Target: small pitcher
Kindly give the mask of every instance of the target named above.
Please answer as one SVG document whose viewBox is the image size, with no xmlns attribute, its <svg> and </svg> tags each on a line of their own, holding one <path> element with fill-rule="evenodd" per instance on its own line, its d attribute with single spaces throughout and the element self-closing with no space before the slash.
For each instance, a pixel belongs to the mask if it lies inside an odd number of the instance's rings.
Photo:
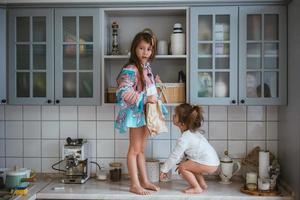
<svg viewBox="0 0 300 200">
<path fill-rule="evenodd" d="M 241 169 L 241 165 L 240 162 L 236 161 L 233 161 L 228 155 L 228 151 L 226 151 L 224 152 L 225 156 L 219 161 L 221 162 L 220 167 L 220 173 L 219 175 L 221 179 L 220 183 L 225 184 L 230 184 L 231 182 L 230 180 L 232 176 L 233 176 Z M 235 167 L 235 172 L 234 170 Z M 236 168 L 235 166 L 236 164 Z"/>
</svg>

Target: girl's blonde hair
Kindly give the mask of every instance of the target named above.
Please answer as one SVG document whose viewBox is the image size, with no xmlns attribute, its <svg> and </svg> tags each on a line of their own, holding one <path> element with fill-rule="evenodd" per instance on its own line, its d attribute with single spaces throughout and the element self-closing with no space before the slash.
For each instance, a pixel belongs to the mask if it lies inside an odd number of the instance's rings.
<svg viewBox="0 0 300 200">
<path fill-rule="evenodd" d="M 152 46 L 152 53 L 149 60 L 151 61 L 155 58 L 156 52 L 156 37 L 152 34 L 148 32 L 144 31 L 146 32 L 140 32 L 137 34 L 135 36 L 132 42 L 130 50 L 130 57 L 128 62 L 125 66 L 130 65 L 128 64 L 133 64 L 136 66 L 137 66 L 141 80 L 143 88 L 144 88 L 144 81 L 143 68 L 140 63 L 136 53 L 136 49 L 140 42 L 143 41 L 144 41 Z"/>
<path fill-rule="evenodd" d="M 194 132 L 196 131 L 201 127 L 204 120 L 203 113 L 204 113 L 202 108 L 199 106 L 195 105 L 193 106 L 187 103 L 182 103 L 184 104 L 181 104 L 175 108 L 175 111 L 178 117 L 180 123 L 182 123 L 186 125 L 189 131 Z"/>
</svg>

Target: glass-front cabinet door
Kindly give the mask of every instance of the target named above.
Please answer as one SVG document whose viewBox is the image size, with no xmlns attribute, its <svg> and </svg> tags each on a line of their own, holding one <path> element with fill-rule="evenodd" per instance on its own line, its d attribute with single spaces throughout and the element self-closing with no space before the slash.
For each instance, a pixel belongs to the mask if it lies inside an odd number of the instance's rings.
<svg viewBox="0 0 300 200">
<path fill-rule="evenodd" d="M 197 7 L 195 8 L 191 8 L 191 30 L 190 34 L 191 48 L 191 72 L 190 76 L 191 80 L 191 89 L 190 94 L 192 103 L 199 104 L 209 104 L 228 105 L 237 103 L 237 49 L 238 7 Z"/>
<path fill-rule="evenodd" d="M 6 10 L 1 8 L 0 9 L 0 104 L 5 104 L 7 100 L 6 99 L 6 58 Z"/>
<path fill-rule="evenodd" d="M 286 104 L 286 93 L 287 89 L 286 84 L 287 81 L 286 76 L 287 69 L 286 68 L 287 63 L 286 56 L 286 29 L 286 8 L 281 6 L 269 6 L 265 7 L 240 7 L 240 17 L 239 36 L 240 34 L 239 50 L 240 54 L 239 67 L 240 86 L 239 90 L 240 98 L 240 103 L 244 103 L 248 105 L 281 105 Z"/>
<path fill-rule="evenodd" d="M 100 20 L 99 9 L 88 8 L 86 9 L 56 9 L 55 12 L 55 34 L 55 63 L 56 67 L 55 78 L 55 104 L 98 105 L 100 104 L 100 47 Z"/>
<path fill-rule="evenodd" d="M 54 95 L 53 78 L 54 80 L 53 43 L 53 9 L 14 9 L 9 11 L 9 65 L 10 81 L 9 90 L 9 103 L 14 104 L 44 104 L 53 103 Z"/>
</svg>

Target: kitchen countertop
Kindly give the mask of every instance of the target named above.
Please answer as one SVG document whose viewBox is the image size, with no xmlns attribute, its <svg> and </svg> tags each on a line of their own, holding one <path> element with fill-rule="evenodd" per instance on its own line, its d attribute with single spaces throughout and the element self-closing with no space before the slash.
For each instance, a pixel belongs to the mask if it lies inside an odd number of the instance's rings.
<svg viewBox="0 0 300 200">
<path fill-rule="evenodd" d="M 241 193 L 240 189 L 243 184 L 242 179 L 235 179 L 232 184 L 226 185 L 221 184 L 216 180 L 207 180 L 208 190 L 200 194 L 188 195 L 180 191 L 189 185 L 183 180 L 172 180 L 171 182 L 163 183 L 165 182 L 159 183 L 161 190 L 145 197 L 128 192 L 130 183 L 127 179 L 121 182 L 113 183 L 106 181 L 99 181 L 92 178 L 84 184 L 62 184 L 58 178 L 50 178 L 49 176 L 43 175 L 44 176 L 39 176 L 38 181 L 31 186 L 28 196 L 14 198 L 14 200 L 23 200 L 28 199 L 32 200 L 37 199 L 103 199 L 120 200 L 135 199 L 176 200 L 180 200 L 207 199 L 205 200 L 216 199 L 235 199 L 252 200 L 257 199 L 280 200 L 293 200 L 292 196 L 283 191 L 281 196 L 269 197 L 265 196 L 263 197 L 253 196 Z M 54 190 L 54 187 L 64 187 L 57 190 Z"/>
</svg>

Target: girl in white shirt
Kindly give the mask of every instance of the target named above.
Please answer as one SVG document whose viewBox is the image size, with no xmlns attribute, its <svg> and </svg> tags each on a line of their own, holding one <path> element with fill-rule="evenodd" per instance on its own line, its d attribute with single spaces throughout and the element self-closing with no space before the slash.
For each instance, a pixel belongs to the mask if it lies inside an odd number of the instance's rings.
<svg viewBox="0 0 300 200">
<path fill-rule="evenodd" d="M 203 120 L 203 111 L 201 107 L 197 106 L 193 106 L 189 104 L 185 103 L 180 105 L 175 108 L 175 113 L 173 116 L 173 122 L 180 130 L 182 134 L 178 139 L 175 147 L 173 151 L 162 167 L 161 170 L 160 178 L 163 179 L 167 177 L 167 172 L 172 169 L 181 158 L 186 155 L 187 159 L 186 161 L 182 161 L 178 167 L 178 171 L 182 176 L 191 186 L 182 191 L 186 193 L 195 194 L 203 192 L 203 190 L 207 189 L 207 185 L 202 174 L 205 173 L 211 174 L 217 170 L 220 163 L 218 156 L 216 152 L 213 147 L 209 144 L 205 137 L 199 132 L 199 128 L 202 126 Z"/>
</svg>

